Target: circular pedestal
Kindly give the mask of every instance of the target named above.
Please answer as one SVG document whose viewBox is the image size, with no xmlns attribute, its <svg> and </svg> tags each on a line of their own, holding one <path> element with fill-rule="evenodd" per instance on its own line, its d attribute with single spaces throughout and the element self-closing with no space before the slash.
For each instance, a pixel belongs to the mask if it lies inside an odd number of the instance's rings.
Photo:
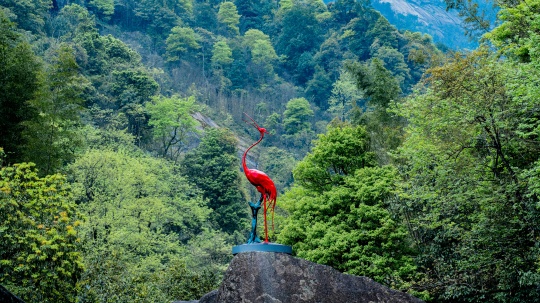
<svg viewBox="0 0 540 303">
<path fill-rule="evenodd" d="M 292 254 L 292 247 L 285 245 L 273 243 L 257 243 L 253 244 L 246 244 L 234 246 L 232 249 L 232 254 L 235 255 L 239 253 L 250 252 L 272 252 L 281 253 Z"/>
</svg>

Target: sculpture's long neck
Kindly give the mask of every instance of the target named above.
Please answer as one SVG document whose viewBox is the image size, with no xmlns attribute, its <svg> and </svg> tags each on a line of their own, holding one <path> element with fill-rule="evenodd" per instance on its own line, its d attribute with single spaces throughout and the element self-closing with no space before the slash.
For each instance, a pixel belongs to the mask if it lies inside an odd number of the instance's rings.
<svg viewBox="0 0 540 303">
<path fill-rule="evenodd" d="M 260 139 L 249 147 L 244 153 L 242 159 L 242 164 L 244 172 L 245 174 L 248 170 L 246 163 L 246 157 L 249 150 L 258 144 L 263 140 L 264 136 L 264 135 L 262 132 L 261 135 Z"/>
</svg>

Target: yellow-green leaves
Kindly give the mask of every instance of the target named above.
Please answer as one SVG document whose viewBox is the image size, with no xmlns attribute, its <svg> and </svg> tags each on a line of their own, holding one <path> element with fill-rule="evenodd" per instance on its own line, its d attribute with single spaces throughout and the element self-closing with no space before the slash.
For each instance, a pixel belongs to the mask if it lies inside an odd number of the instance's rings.
<svg viewBox="0 0 540 303">
<path fill-rule="evenodd" d="M 82 266 L 78 234 L 80 215 L 76 208 L 69 185 L 67 184 L 64 176 L 54 175 L 39 177 L 33 164 L 22 163 L 0 169 L 0 282 L 19 296 L 29 302 L 75 302 L 76 289 L 75 284 L 82 271 Z"/>
<path fill-rule="evenodd" d="M 226 26 L 227 31 L 233 34 L 238 35 L 239 31 L 238 25 L 239 25 L 240 16 L 236 6 L 233 2 L 227 1 L 220 3 L 219 10 L 217 15 L 218 21 Z"/>
</svg>

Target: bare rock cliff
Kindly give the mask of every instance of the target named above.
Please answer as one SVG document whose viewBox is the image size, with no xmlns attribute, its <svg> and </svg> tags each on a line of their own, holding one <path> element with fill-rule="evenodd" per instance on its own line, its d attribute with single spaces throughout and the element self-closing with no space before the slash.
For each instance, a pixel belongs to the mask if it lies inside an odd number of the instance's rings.
<svg viewBox="0 0 540 303">
<path fill-rule="evenodd" d="M 284 254 L 259 252 L 250 252 L 235 256 L 226 272 L 220 288 L 206 295 L 197 302 L 200 303 L 229 303 L 233 302 L 254 303 L 322 302 L 327 303 L 387 303 L 418 303 L 422 301 L 408 294 L 394 290 L 375 282 L 369 278 L 343 274 L 330 267 L 318 264 Z"/>
</svg>

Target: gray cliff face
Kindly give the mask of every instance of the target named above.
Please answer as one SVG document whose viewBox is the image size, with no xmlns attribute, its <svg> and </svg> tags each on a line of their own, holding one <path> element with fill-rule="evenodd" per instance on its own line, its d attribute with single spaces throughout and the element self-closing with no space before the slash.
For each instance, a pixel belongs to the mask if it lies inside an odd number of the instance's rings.
<svg viewBox="0 0 540 303">
<path fill-rule="evenodd" d="M 434 41 L 442 43 L 453 48 L 472 48 L 476 46 L 477 42 L 471 42 L 465 35 L 461 19 L 456 11 L 447 11 L 444 0 L 372 0 L 372 6 L 376 9 L 395 26 L 399 29 L 406 30 L 417 31 L 431 35 Z"/>
<path fill-rule="evenodd" d="M 219 289 L 204 296 L 198 303 L 229 303 L 233 302 L 254 303 L 322 302 L 327 303 L 380 303 L 391 302 L 395 303 L 408 302 L 424 302 L 408 294 L 390 289 L 366 277 L 361 277 L 343 274 L 330 267 L 318 264 L 284 254 L 259 252 L 249 252 L 235 256 L 225 274 L 224 279 Z"/>
</svg>

